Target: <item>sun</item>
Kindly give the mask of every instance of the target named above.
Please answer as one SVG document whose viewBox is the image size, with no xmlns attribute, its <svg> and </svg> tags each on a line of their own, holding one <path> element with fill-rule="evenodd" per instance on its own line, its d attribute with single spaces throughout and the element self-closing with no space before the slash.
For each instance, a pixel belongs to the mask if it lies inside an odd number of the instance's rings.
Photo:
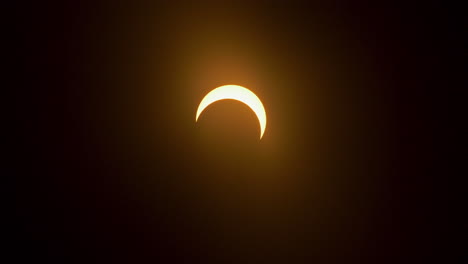
<svg viewBox="0 0 468 264">
<path fill-rule="evenodd" d="M 241 86 L 235 85 L 225 85 L 214 89 L 207 94 L 202 100 L 199 105 L 196 114 L 196 123 L 202 111 L 208 106 L 214 102 L 221 100 L 228 99 L 236 100 L 241 102 L 247 105 L 256 115 L 258 119 L 260 126 L 260 139 L 262 138 L 266 128 L 267 121 L 266 112 L 262 102 L 253 92 L 246 88 Z"/>
</svg>

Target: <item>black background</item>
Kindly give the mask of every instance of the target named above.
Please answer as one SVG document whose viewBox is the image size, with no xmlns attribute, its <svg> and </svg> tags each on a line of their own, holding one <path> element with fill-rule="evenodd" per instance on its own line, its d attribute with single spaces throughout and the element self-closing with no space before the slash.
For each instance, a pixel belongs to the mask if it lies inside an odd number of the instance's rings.
<svg viewBox="0 0 468 264">
<path fill-rule="evenodd" d="M 19 218 L 15 232 L 16 258 L 65 263 L 159 262 L 278 263 L 364 263 L 397 262 L 430 258 L 439 254 L 433 198 L 437 188 L 433 178 L 428 176 L 433 170 L 437 121 L 441 114 L 436 109 L 441 100 L 432 88 L 448 84 L 441 77 L 450 31 L 444 25 L 449 17 L 441 6 L 431 2 L 420 4 L 336 2 L 296 4 L 283 2 L 187 3 L 77 1 L 73 3 L 38 2 L 19 4 L 20 59 L 24 67 L 20 103 L 14 112 L 19 122 L 16 208 Z M 257 119 L 245 105 L 232 101 L 214 104 L 206 109 L 198 123 L 194 121 L 196 106 L 207 92 L 223 84 L 238 84 L 253 90 L 265 104 L 268 120 L 265 136 L 259 142 Z"/>
</svg>

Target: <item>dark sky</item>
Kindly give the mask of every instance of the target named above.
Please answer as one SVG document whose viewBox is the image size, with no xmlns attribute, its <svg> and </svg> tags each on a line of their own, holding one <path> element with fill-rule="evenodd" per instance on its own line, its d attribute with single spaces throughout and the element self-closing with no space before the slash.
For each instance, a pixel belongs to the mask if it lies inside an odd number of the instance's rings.
<svg viewBox="0 0 468 264">
<path fill-rule="evenodd" d="M 14 246 L 22 252 L 16 257 L 62 263 L 164 262 L 215 263 L 380 263 L 433 257 L 438 254 L 439 241 L 435 239 L 432 196 L 436 185 L 428 174 L 432 171 L 438 98 L 432 88 L 446 83 L 438 73 L 443 68 L 444 48 L 450 32 L 443 26 L 448 16 L 442 7 L 430 2 L 423 4 L 384 4 L 335 1 L 312 2 L 308 4 L 240 2 L 234 4 L 206 3 L 164 4 L 129 1 L 124 4 L 111 1 L 78 1 L 71 3 L 38 2 L 20 5 L 21 60 L 23 67 L 21 103 L 14 111 L 19 123 L 16 206 L 19 219 Z M 243 104 L 232 101 L 218 102 L 206 109 L 198 123 L 194 121 L 197 105 L 209 90 L 225 84 L 242 85 L 255 92 L 265 104 L 268 122 L 264 137 L 258 141 L 259 128 L 255 115 Z"/>
</svg>

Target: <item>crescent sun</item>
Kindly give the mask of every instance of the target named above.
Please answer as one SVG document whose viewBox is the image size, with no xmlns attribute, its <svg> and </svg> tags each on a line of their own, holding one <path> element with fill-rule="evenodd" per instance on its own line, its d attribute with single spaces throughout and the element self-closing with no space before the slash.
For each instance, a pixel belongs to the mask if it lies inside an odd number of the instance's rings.
<svg viewBox="0 0 468 264">
<path fill-rule="evenodd" d="M 267 121 L 266 116 L 265 108 L 260 100 L 253 92 L 248 89 L 241 86 L 235 85 L 225 85 L 214 89 L 211 91 L 203 98 L 198 107 L 196 115 L 196 122 L 203 111 L 207 107 L 214 102 L 221 100 L 228 99 L 236 100 L 241 102 L 247 105 L 256 115 L 258 119 L 260 126 L 260 139 L 261 139 L 265 131 Z"/>
</svg>

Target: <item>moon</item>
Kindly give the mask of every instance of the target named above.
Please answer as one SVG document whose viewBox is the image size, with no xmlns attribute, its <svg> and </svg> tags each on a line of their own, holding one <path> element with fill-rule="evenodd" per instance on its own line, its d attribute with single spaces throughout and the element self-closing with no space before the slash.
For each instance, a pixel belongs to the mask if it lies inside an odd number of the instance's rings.
<svg viewBox="0 0 468 264">
<path fill-rule="evenodd" d="M 258 119 L 260 126 L 260 140 L 265 132 L 267 120 L 265 109 L 261 101 L 253 92 L 246 88 L 241 86 L 235 85 L 225 85 L 214 89 L 207 94 L 202 100 L 199 105 L 196 114 L 196 123 L 203 110 L 211 104 L 217 101 L 226 99 L 230 99 L 239 101 L 247 105 L 256 115 Z"/>
</svg>

